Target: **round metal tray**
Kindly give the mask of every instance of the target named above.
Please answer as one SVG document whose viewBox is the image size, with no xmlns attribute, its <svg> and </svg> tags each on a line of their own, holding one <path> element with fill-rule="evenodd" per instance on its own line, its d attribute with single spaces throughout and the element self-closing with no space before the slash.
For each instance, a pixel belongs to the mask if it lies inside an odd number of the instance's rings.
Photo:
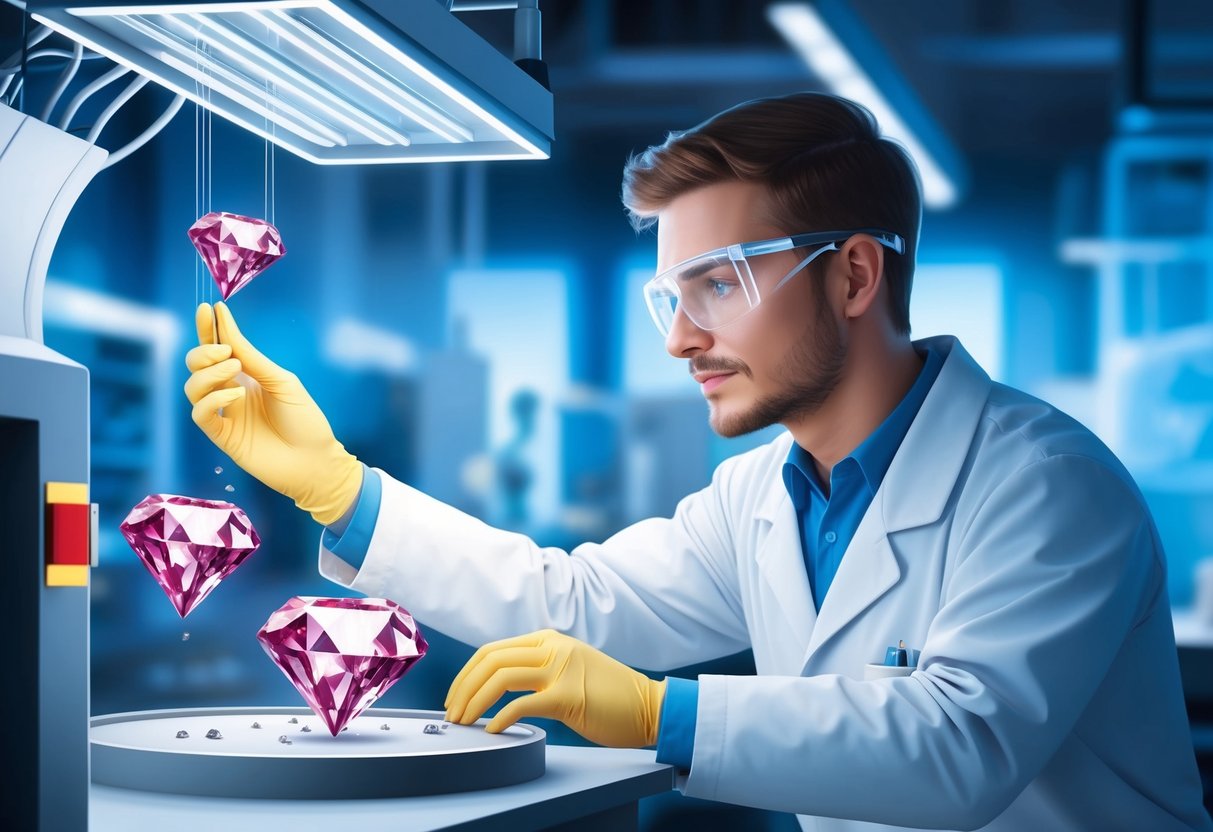
<svg viewBox="0 0 1213 832">
<path fill-rule="evenodd" d="M 545 731 L 519 723 L 496 735 L 485 732 L 485 718 L 470 726 L 450 725 L 436 734 L 424 733 L 426 724 L 444 725 L 443 712 L 394 709 L 370 709 L 349 723 L 347 729 L 334 738 L 312 710 L 296 707 L 246 707 L 128 712 L 91 718 L 91 766 L 93 783 L 149 791 L 208 796 L 305 799 L 370 798 L 428 795 L 502 787 L 536 779 L 545 773 Z M 222 739 L 206 738 L 211 729 L 219 731 Z M 176 737 L 184 729 L 189 738 Z"/>
</svg>

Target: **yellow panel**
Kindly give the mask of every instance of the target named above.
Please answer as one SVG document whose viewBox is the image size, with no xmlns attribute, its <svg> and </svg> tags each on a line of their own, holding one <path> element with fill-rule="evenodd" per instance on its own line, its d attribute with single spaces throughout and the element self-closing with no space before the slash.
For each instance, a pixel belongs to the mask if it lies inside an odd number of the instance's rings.
<svg viewBox="0 0 1213 832">
<path fill-rule="evenodd" d="M 88 579 L 89 567 L 84 565 L 72 565 L 52 564 L 47 566 L 46 586 L 88 586 Z"/>
<path fill-rule="evenodd" d="M 71 504 L 88 504 L 88 484 L 82 483 L 47 482 L 47 503 Z"/>
</svg>

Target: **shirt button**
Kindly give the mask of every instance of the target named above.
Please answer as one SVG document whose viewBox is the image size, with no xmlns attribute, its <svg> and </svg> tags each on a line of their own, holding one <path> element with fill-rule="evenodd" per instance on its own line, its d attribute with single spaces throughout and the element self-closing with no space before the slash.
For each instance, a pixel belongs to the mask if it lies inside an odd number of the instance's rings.
<svg viewBox="0 0 1213 832">
<path fill-rule="evenodd" d="M 827 543 L 834 543 L 837 539 L 837 534 L 833 531 L 828 531 L 825 535 L 825 539 Z"/>
</svg>

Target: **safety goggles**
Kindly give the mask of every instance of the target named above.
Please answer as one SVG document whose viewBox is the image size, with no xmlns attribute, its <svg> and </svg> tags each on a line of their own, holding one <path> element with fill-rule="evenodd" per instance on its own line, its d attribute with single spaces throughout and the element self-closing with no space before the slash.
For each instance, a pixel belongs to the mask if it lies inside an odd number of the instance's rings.
<svg viewBox="0 0 1213 832">
<path fill-rule="evenodd" d="M 875 229 L 859 229 L 848 231 L 815 232 L 727 246 L 688 259 L 659 274 L 645 284 L 644 293 L 649 312 L 663 337 L 668 337 L 677 313 L 681 309 L 688 319 L 701 330 L 715 330 L 732 323 L 757 307 L 765 295 L 769 297 L 823 253 L 835 251 L 853 235 L 861 233 L 872 236 L 882 245 L 899 254 L 904 253 L 904 240 L 899 234 Z M 814 249 L 769 289 L 761 293 L 751 263 L 753 258 L 768 254 L 809 247 Z"/>
</svg>

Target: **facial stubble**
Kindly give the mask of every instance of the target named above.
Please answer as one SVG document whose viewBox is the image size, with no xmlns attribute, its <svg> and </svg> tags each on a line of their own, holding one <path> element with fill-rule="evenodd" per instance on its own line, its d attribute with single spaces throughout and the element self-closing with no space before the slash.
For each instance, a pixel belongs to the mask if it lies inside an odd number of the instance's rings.
<svg viewBox="0 0 1213 832">
<path fill-rule="evenodd" d="M 830 313 L 823 292 L 815 291 L 814 303 L 815 313 L 793 348 L 776 370 L 775 380 L 781 384 L 781 389 L 759 400 L 744 412 L 724 416 L 715 405 L 711 405 L 710 422 L 712 429 L 722 437 L 732 438 L 761 430 L 771 425 L 802 419 L 818 410 L 840 383 L 847 352 L 838 324 Z M 753 378 L 750 368 L 743 364 L 745 376 Z"/>
</svg>

